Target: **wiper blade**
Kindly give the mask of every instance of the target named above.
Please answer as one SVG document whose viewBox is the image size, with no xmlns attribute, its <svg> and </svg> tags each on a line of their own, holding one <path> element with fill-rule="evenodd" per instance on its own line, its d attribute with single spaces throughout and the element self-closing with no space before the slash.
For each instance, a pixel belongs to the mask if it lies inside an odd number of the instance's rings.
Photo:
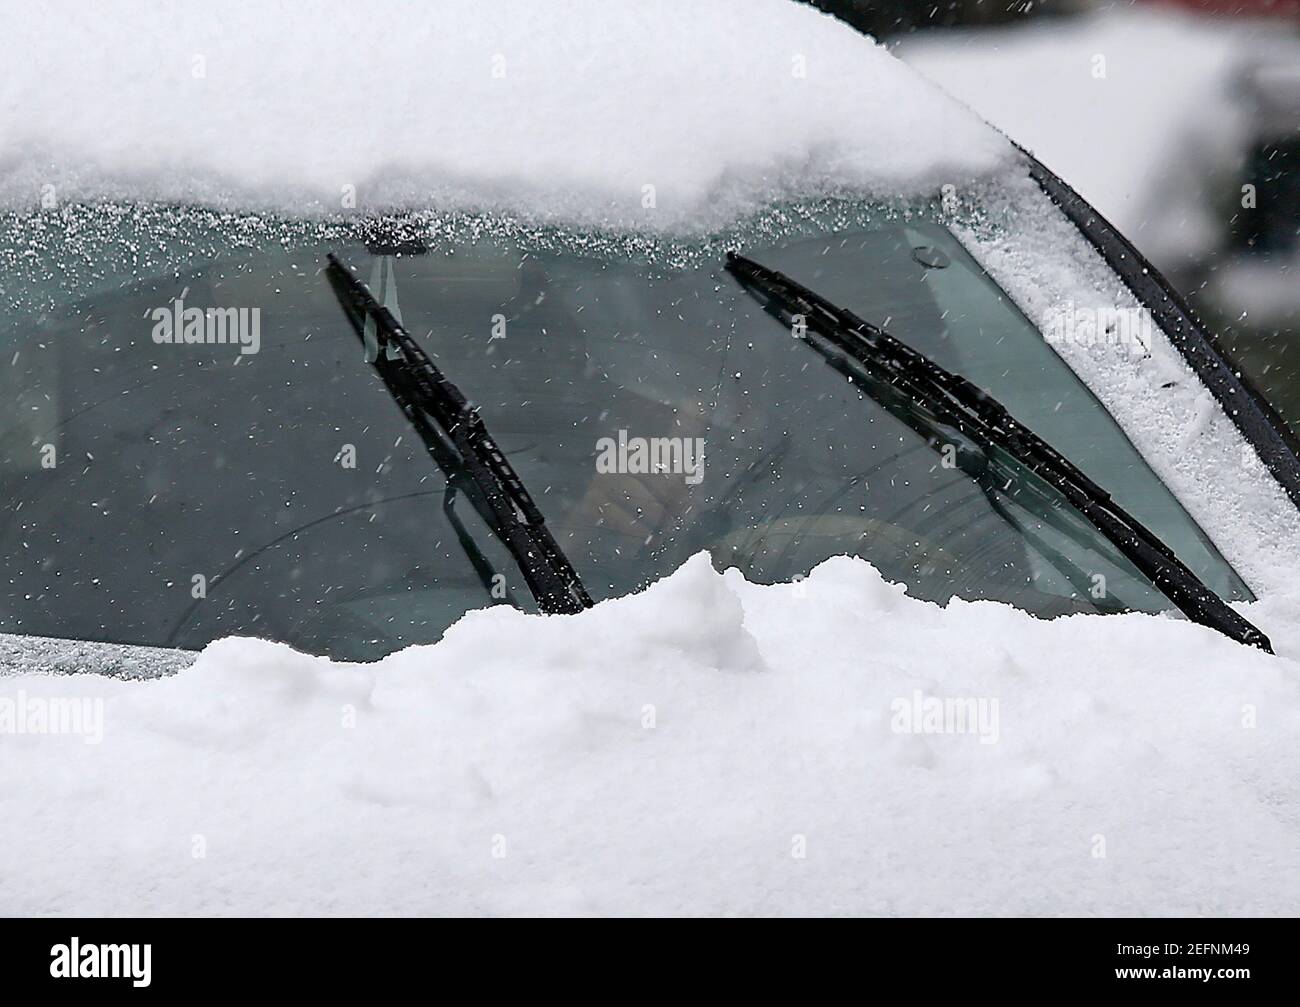
<svg viewBox="0 0 1300 1007">
<path fill-rule="evenodd" d="M 1268 638 L 1209 589 L 1155 534 L 1124 510 L 1076 466 L 1012 416 L 1004 406 L 984 390 L 846 309 L 840 308 L 784 274 L 735 253 L 728 253 L 727 269 L 789 327 L 801 316 L 806 333 L 824 340 L 825 346 L 810 338 L 809 344 L 832 359 L 838 354 L 862 368 L 870 377 L 888 384 L 964 435 L 1006 453 L 1057 491 L 1189 619 L 1218 631 L 1235 640 L 1273 653 Z"/>
<path fill-rule="evenodd" d="M 449 482 L 448 493 L 460 488 L 487 524 L 513 556 L 541 611 L 551 614 L 575 614 L 593 605 L 578 575 L 545 525 L 545 520 L 514 469 L 487 430 L 477 410 L 432 361 L 386 307 L 381 304 L 333 253 L 328 255 L 327 277 L 370 361 Z"/>
</svg>

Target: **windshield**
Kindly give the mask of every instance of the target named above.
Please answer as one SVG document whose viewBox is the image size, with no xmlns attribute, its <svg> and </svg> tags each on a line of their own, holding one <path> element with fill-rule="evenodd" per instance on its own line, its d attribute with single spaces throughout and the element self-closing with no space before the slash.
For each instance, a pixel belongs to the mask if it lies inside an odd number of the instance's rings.
<svg viewBox="0 0 1300 1007">
<path fill-rule="evenodd" d="M 935 452 L 918 431 L 819 360 L 726 275 L 723 244 L 737 244 L 987 389 L 1162 538 L 1207 585 L 1228 600 L 1250 597 L 1243 584 L 1084 386 L 936 218 L 864 210 L 832 220 L 784 219 L 670 254 L 632 242 L 420 226 L 417 240 L 380 241 L 358 229 L 301 230 L 183 244 L 160 256 L 151 226 L 126 241 L 154 243 L 153 253 L 106 263 L 66 255 L 66 217 L 34 262 L 9 263 L 0 332 L 7 363 L 0 409 L 0 550 L 8 571 L 0 592 L 0 631 L 193 649 L 225 634 L 259 635 L 344 659 L 368 659 L 437 637 L 465 611 L 498 602 L 536 609 L 515 561 L 472 508 L 456 495 L 373 368 L 322 272 L 327 252 L 337 252 L 475 406 L 595 601 L 642 588 L 702 549 L 760 583 L 792 580 L 832 555 L 860 555 L 918 598 L 998 599 L 1039 614 L 1169 609 L 1169 601 L 1081 519 L 1018 484 L 990 480 Z M 30 238 L 31 221 L 6 224 Z"/>
</svg>

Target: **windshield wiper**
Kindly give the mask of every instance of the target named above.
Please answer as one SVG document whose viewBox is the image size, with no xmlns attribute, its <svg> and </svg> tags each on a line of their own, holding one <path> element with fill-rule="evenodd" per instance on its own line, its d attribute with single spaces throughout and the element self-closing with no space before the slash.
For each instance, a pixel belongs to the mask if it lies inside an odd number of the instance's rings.
<svg viewBox="0 0 1300 1007">
<path fill-rule="evenodd" d="M 431 360 L 386 307 L 379 303 L 337 256 L 328 254 L 327 277 L 371 363 L 447 478 L 449 495 L 459 488 L 513 556 L 541 611 L 552 614 L 575 614 L 593 604 L 578 575 L 545 525 L 545 520 L 510 463 L 486 429 L 477 410 Z M 485 560 L 471 551 L 476 570 L 483 571 Z M 468 533 L 456 522 L 457 535 L 464 543 Z"/>
<path fill-rule="evenodd" d="M 807 342 L 833 362 L 844 359 L 861 368 L 870 379 L 885 383 L 944 423 L 976 442 L 1002 451 L 1053 488 L 1168 598 L 1188 619 L 1216 630 L 1237 641 L 1273 652 L 1267 636 L 1222 601 L 1153 533 L 1121 507 L 1076 466 L 1012 416 L 1003 405 L 985 391 L 847 310 L 839 307 L 780 272 L 731 252 L 727 255 L 727 268 L 738 281 L 789 327 L 802 320 Z"/>
</svg>

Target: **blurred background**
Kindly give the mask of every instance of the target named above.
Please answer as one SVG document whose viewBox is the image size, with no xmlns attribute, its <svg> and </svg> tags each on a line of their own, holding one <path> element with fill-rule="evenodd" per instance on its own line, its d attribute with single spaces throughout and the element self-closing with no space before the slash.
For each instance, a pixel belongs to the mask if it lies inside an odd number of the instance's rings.
<svg viewBox="0 0 1300 1007">
<path fill-rule="evenodd" d="M 1300 429 L 1300 0 L 810 0 L 814 5 L 884 42 L 902 59 L 1022 144 L 1084 196 L 1166 274 L 1298 433 Z"/>
</svg>

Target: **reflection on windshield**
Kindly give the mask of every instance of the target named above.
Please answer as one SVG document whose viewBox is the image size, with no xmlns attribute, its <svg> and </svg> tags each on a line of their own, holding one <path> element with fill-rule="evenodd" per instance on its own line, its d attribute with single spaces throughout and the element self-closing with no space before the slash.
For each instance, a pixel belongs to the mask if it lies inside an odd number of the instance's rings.
<svg viewBox="0 0 1300 1007">
<path fill-rule="evenodd" d="M 97 293 L 42 317 L 4 316 L 0 326 L 9 366 L 0 469 L 5 502 L 0 538 L 8 572 L 0 598 L 0 630 L 192 648 L 229 633 L 264 636 L 342 658 L 366 659 L 439 636 L 458 616 L 491 600 L 532 604 L 515 565 L 469 507 L 456 511 L 502 581 L 490 599 L 444 508 L 446 481 L 368 364 L 319 267 L 331 249 L 369 276 L 376 260 L 364 246 L 272 247 L 216 258 L 188 271 Z M 542 510 L 554 536 L 596 601 L 640 588 L 702 549 L 762 583 L 792 579 L 831 555 L 861 555 L 922 599 L 992 598 L 1041 614 L 1166 608 L 1168 603 L 1086 528 L 1059 528 L 1031 499 L 943 465 L 917 433 L 808 353 L 724 275 L 722 260 L 674 270 L 623 257 L 484 241 L 389 258 L 406 329 L 473 402 Z M 762 257 L 989 389 L 1163 538 L 1207 584 L 1228 598 L 1248 592 L 1089 394 L 941 226 L 915 221 L 753 247 Z M 150 314 L 181 299 L 194 308 L 259 310 L 258 352 L 234 341 L 155 342 Z"/>
</svg>

